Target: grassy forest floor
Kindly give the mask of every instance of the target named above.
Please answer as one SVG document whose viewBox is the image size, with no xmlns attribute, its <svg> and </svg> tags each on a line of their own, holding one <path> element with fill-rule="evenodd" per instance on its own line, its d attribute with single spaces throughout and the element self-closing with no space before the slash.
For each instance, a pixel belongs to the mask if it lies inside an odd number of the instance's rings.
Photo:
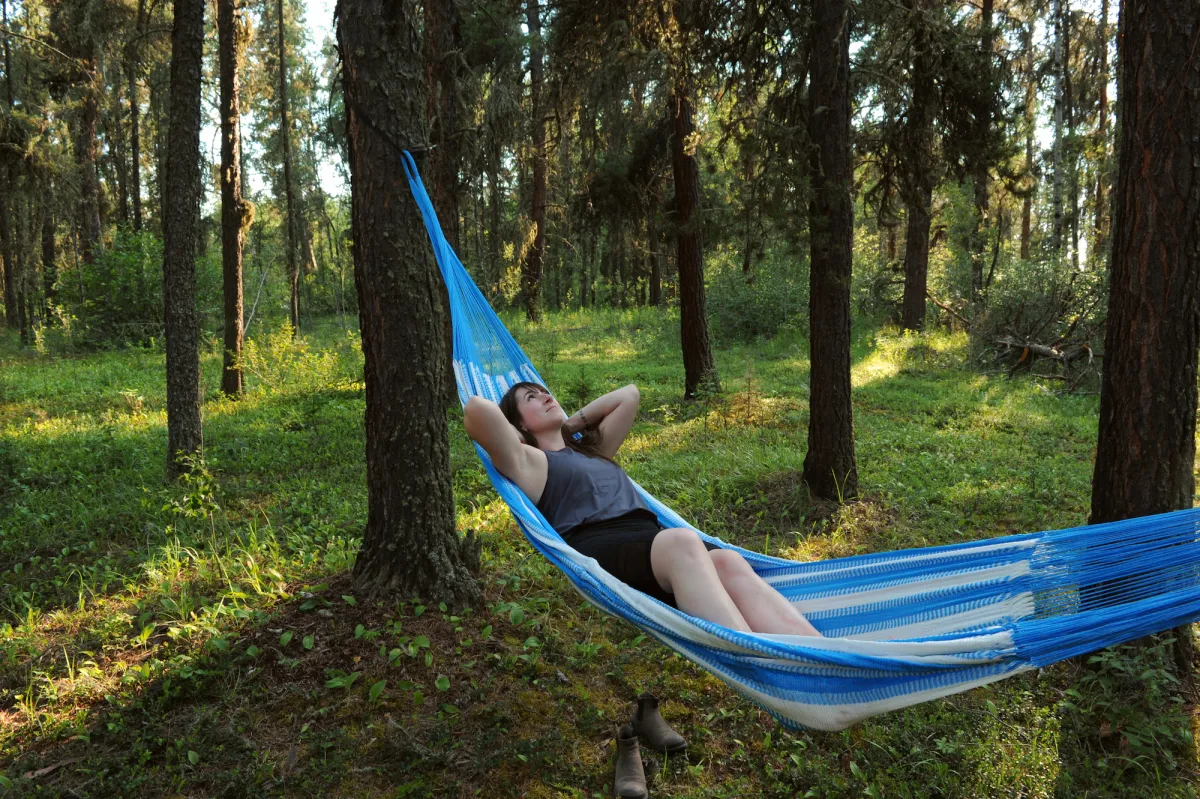
<svg viewBox="0 0 1200 799">
<path fill-rule="evenodd" d="M 664 697 L 663 713 L 691 742 L 685 755 L 660 756 L 643 749 L 652 797 L 1195 796 L 1198 778 L 1192 706 L 1178 694 L 1165 645 L 1109 650 L 1098 664 L 1068 663 L 867 721 L 841 733 L 790 733 L 717 680 L 629 626 L 592 608 L 529 546 L 480 469 L 456 411 L 450 414 L 452 472 L 460 527 L 482 535 L 485 606 L 457 614 L 412 597 L 380 604 L 356 597 L 348 577 L 366 514 L 362 368 L 356 335 L 326 322 L 294 344 L 286 335 L 264 336 L 249 350 L 251 392 L 236 403 L 218 396 L 220 359 L 213 338 L 202 358 L 206 461 L 183 485 L 165 483 L 164 355 L 152 349 L 61 356 L 22 350 L 8 331 L 0 343 L 0 794 L 62 796 L 611 797 L 615 731 L 643 689 Z M 841 507 L 811 502 L 799 480 L 807 426 L 807 344 L 794 334 L 716 351 L 724 395 L 684 404 L 676 315 L 615 312 L 553 315 L 539 326 L 506 320 L 567 408 L 631 380 L 642 389 L 641 413 L 622 455 L 629 474 L 704 530 L 745 547 L 797 559 L 816 559 L 1082 524 L 1087 516 L 1098 398 L 1058 394 L 1059 383 L 968 369 L 966 337 L 936 332 L 915 338 L 856 324 L 853 360 L 856 441 L 863 498 Z"/>
</svg>

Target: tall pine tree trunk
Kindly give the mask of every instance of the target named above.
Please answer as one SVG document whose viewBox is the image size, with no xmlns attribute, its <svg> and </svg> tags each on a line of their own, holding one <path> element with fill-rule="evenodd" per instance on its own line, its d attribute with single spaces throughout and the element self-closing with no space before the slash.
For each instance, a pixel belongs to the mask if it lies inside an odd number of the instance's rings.
<svg viewBox="0 0 1200 799">
<path fill-rule="evenodd" d="M 459 65 L 462 59 L 461 15 L 457 0 L 427 0 L 424 4 L 425 56 L 429 94 L 427 117 L 431 121 L 430 142 L 436 147 L 429 153 L 427 182 L 431 199 L 448 242 L 456 251 L 460 248 L 459 200 L 459 173 L 462 139 L 458 112 L 460 84 Z"/>
<path fill-rule="evenodd" d="M 1107 21 L 1109 10 L 1109 0 L 1102 0 L 1100 16 L 1098 24 L 1099 56 L 1099 115 L 1096 135 L 1099 154 L 1095 189 L 1094 242 L 1092 247 L 1093 257 L 1097 259 L 1103 257 L 1107 234 L 1108 200 L 1106 194 L 1106 176 L 1108 160 L 1107 131 L 1109 70 L 1108 65 L 1108 30 Z"/>
<path fill-rule="evenodd" d="M 929 238 L 931 219 L 932 192 L 922 186 L 914 197 L 915 202 L 909 205 L 906 232 L 904 271 L 905 269 L 902 320 L 902 329 L 918 331 L 923 329 L 925 320 L 928 267 L 930 248 Z"/>
<path fill-rule="evenodd" d="M 990 174 L 989 170 L 990 148 L 987 143 L 991 135 L 992 120 L 996 89 L 993 80 L 993 20 L 994 0 L 982 0 L 980 16 L 981 50 L 983 58 L 983 84 L 986 88 L 978 109 L 979 113 L 975 147 L 976 153 L 972 167 L 974 211 L 971 260 L 972 264 L 972 300 L 976 303 L 982 302 L 984 289 L 984 265 L 988 235 Z"/>
<path fill-rule="evenodd" d="M 19 329 L 19 320 L 16 279 L 17 271 L 14 256 L 12 225 L 9 213 L 11 198 L 16 197 L 14 171 L 7 163 L 0 163 L 0 255 L 3 259 L 3 277 L 4 301 L 6 324 L 11 329 Z"/>
<path fill-rule="evenodd" d="M 1075 135 L 1074 91 L 1069 67 L 1071 48 L 1071 19 L 1069 11 L 1069 0 L 1063 0 L 1066 10 L 1063 21 L 1065 62 L 1064 67 L 1064 112 L 1067 131 L 1065 154 L 1067 167 L 1069 211 L 1068 218 L 1071 236 L 1070 256 L 1074 272 L 1079 272 L 1079 153 Z"/>
<path fill-rule="evenodd" d="M 459 173 L 462 143 L 458 110 L 460 85 L 459 66 L 462 60 L 461 16 L 457 0 L 426 0 L 424 4 L 425 39 L 425 59 L 429 89 L 427 117 L 431 123 L 430 140 L 434 147 L 428 158 L 428 175 L 430 195 L 445 237 L 456 252 L 460 250 L 460 188 Z M 447 349 L 452 352 L 453 336 L 449 314 L 449 297 L 443 283 L 439 281 L 440 291 L 445 308 L 443 332 Z M 447 374 L 446 403 L 450 408 L 457 403 L 457 388 L 451 371 Z"/>
<path fill-rule="evenodd" d="M 829 499 L 856 497 L 858 489 L 853 430 L 850 372 L 850 296 L 853 219 L 851 184 L 849 61 L 849 6 L 847 0 L 828 0 L 813 6 L 809 135 L 813 144 L 812 171 L 810 290 L 810 410 L 807 451 L 802 477 L 815 495 Z"/>
<path fill-rule="evenodd" d="M 538 0 L 527 0 L 527 21 L 530 39 L 530 70 L 533 158 L 530 217 L 534 230 L 533 242 L 527 250 L 522 270 L 522 284 L 527 316 L 533 322 L 541 319 L 541 289 L 545 244 L 545 224 L 547 191 L 545 126 L 541 98 L 543 75 L 540 12 Z"/>
<path fill-rule="evenodd" d="M 647 221 L 648 254 L 649 262 L 649 305 L 657 307 L 662 305 L 660 254 L 659 249 L 659 229 L 657 219 L 657 207 L 651 209 Z"/>
<path fill-rule="evenodd" d="M 241 356 L 244 336 L 243 295 L 243 255 L 244 233 L 250 212 L 241 194 L 239 73 L 241 57 L 240 19 L 236 0 L 217 0 L 219 46 L 221 143 L 221 170 L 220 174 L 223 282 L 224 349 L 222 379 L 222 392 L 233 397 L 243 392 L 243 374 L 238 362 Z"/>
<path fill-rule="evenodd" d="M 290 317 L 294 336 L 300 333 L 300 279 L 296 240 L 296 229 L 297 225 L 294 193 L 292 180 L 291 131 L 289 116 L 288 80 L 285 38 L 285 15 L 284 0 L 278 0 L 276 5 L 278 21 L 277 51 L 279 75 L 279 92 L 284 191 L 286 203 L 286 245 L 290 292 Z"/>
<path fill-rule="evenodd" d="M 1063 205 L 1064 184 L 1063 127 L 1065 106 L 1064 87 L 1064 75 L 1065 69 L 1063 47 L 1064 28 L 1062 7 L 1064 0 L 1052 0 L 1052 18 L 1054 29 L 1054 38 L 1052 64 L 1054 75 L 1054 119 L 1052 197 L 1052 215 L 1051 250 L 1056 256 L 1061 252 L 1064 217 Z"/>
<path fill-rule="evenodd" d="M 1032 205 L 1037 183 L 1033 178 L 1034 170 L 1034 158 L 1033 141 L 1036 124 L 1036 106 L 1037 76 L 1034 59 L 1033 38 L 1034 19 L 1022 26 L 1022 46 L 1026 54 L 1025 79 L 1026 83 L 1024 101 L 1025 141 L 1026 170 L 1030 176 L 1030 189 L 1022 198 L 1022 208 L 1020 250 L 1020 259 L 1026 260 L 1030 259 L 1032 231 Z"/>
<path fill-rule="evenodd" d="M 199 452 L 203 446 L 199 373 L 199 332 L 195 291 L 195 266 L 199 228 L 199 214 L 202 189 L 200 168 L 201 78 L 205 0 L 175 0 L 167 147 L 167 193 L 172 200 L 164 209 L 164 308 L 166 353 L 168 450 L 168 474 L 174 476 L 187 468 L 182 458 Z"/>
<path fill-rule="evenodd" d="M 94 264 L 96 252 L 101 247 L 101 225 L 99 205 L 99 185 L 97 169 L 97 156 L 98 144 L 97 127 L 99 111 L 97 59 L 93 56 L 82 60 L 86 67 L 86 83 L 83 89 L 82 108 L 80 115 L 75 146 L 76 158 L 80 172 L 80 206 L 81 255 L 85 263 Z"/>
<path fill-rule="evenodd" d="M 707 383 L 712 391 L 720 387 L 710 343 L 705 298 L 700 230 L 699 201 L 700 197 L 699 172 L 693 148 L 694 121 L 692 104 L 685 84 L 677 84 L 670 97 L 670 111 L 672 124 L 671 151 L 676 198 L 677 238 L 681 324 L 681 340 L 685 373 L 685 398 L 694 398 L 702 384 Z"/>
<path fill-rule="evenodd" d="M 1200 38 L 1200 7 L 1187 0 L 1149 0 L 1142 4 L 1125 4 L 1122 17 L 1120 152 L 1114 202 L 1113 246 L 1098 445 L 1092 497 L 1092 523 L 1191 507 L 1194 490 L 1193 466 L 1197 392 L 1197 349 L 1200 338 L 1200 167 L 1194 147 L 1200 132 L 1200 60 L 1189 57 Z"/>
<path fill-rule="evenodd" d="M 906 5 L 913 30 L 913 60 L 911 101 L 905 128 L 904 179 L 903 188 L 908 212 L 904 269 L 905 275 L 902 317 L 902 327 L 907 330 L 923 330 L 926 312 L 926 296 L 929 254 L 929 236 L 934 178 L 933 126 L 937 100 L 933 42 L 926 16 L 928 12 L 927 3 L 917 0 L 907 0 Z M 889 261 L 895 258 L 895 225 L 889 229 Z"/>
<path fill-rule="evenodd" d="M 1191 507 L 1193 503 L 1197 388 L 1197 358 L 1200 347 L 1200 165 L 1195 146 L 1200 139 L 1200 60 L 1195 55 L 1200 36 L 1200 6 L 1191 0 L 1148 0 L 1124 4 L 1119 25 L 1119 150 L 1117 182 L 1115 187 L 1110 288 L 1090 522 L 1094 524 Z M 1191 671 L 1191 630 L 1182 628 L 1176 653 L 1184 674 Z"/>
<path fill-rule="evenodd" d="M 425 143 L 426 94 L 415 0 L 340 0 L 338 7 L 338 40 L 342 55 L 352 204 L 353 253 L 365 363 L 368 520 L 353 576 L 361 589 L 372 594 L 392 593 L 460 606 L 479 602 L 481 593 L 471 573 L 479 553 L 471 538 L 457 538 L 443 388 L 449 362 L 442 335 L 443 307 L 436 287 L 440 278 L 432 261 L 426 231 L 391 142 L 410 147 Z"/>
<path fill-rule="evenodd" d="M 494 130 L 489 132 L 489 156 L 487 160 L 489 173 L 488 231 L 487 235 L 488 255 L 488 279 L 490 283 L 489 296 L 493 296 L 498 290 L 503 277 L 500 253 L 501 237 L 501 209 L 502 197 L 500 183 L 501 149 L 498 135 Z"/>
<path fill-rule="evenodd" d="M 10 198 L 16 196 L 14 181 L 15 172 L 4 158 L 0 158 L 0 229 L 0 256 L 3 260 L 3 282 L 5 315 L 7 327 L 15 329 L 19 326 L 15 280 L 15 267 L 11 237 L 11 224 L 8 214 L 8 205 Z M 7 107 L 10 115 L 14 105 L 9 37 L 5 35 L 3 45 Z M 3 26 L 8 30 L 7 0 L 0 0 Z"/>
<path fill-rule="evenodd" d="M 57 269 L 56 252 L 53 181 L 48 172 L 45 177 L 42 192 L 41 244 L 42 252 L 43 290 L 44 311 L 43 315 L 48 325 L 51 319 L 51 307 L 56 299 Z"/>
<path fill-rule="evenodd" d="M 140 104 L 139 88 L 137 79 L 140 68 L 140 49 L 146 26 L 146 15 L 145 0 L 138 0 L 136 23 L 136 40 L 128 47 L 127 59 L 128 99 L 130 114 L 130 167 L 129 194 L 131 199 L 132 227 L 135 232 L 140 232 L 142 227 L 141 179 Z"/>
<path fill-rule="evenodd" d="M 110 147 L 110 159 L 116 179 L 118 207 L 118 223 L 129 227 L 131 221 L 130 208 L 128 153 L 122 116 L 122 106 L 121 95 L 118 90 L 111 95 L 109 118 L 110 123 L 106 125 L 105 135 Z M 116 74 L 116 86 L 122 85 L 120 68 L 114 62 L 114 70 Z"/>
</svg>

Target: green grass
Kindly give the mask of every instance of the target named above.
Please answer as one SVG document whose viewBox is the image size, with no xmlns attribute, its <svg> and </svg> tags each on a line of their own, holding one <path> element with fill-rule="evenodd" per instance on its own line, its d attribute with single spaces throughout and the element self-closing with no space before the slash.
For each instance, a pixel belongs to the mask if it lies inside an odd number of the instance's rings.
<svg viewBox="0 0 1200 799">
<path fill-rule="evenodd" d="M 182 485 L 165 482 L 164 355 L 146 350 L 59 357 L 20 350 L 12 333 L 0 336 L 0 770 L 11 795 L 116 796 L 472 796 L 587 797 L 611 795 L 613 736 L 641 689 L 664 696 L 664 714 L 691 742 L 684 756 L 644 755 L 655 796 L 1194 796 L 1197 762 L 1189 708 L 1174 691 L 1165 647 L 1115 649 L 1091 667 L 1070 663 L 874 719 L 841 733 L 789 733 L 705 672 L 586 603 L 525 541 L 480 469 L 456 411 L 448 415 L 459 528 L 476 530 L 483 540 L 484 606 L 454 612 L 410 596 L 376 603 L 356 597 L 348 578 L 366 513 L 361 356 L 355 337 L 327 322 L 294 345 L 285 334 L 256 339 L 249 395 L 234 403 L 218 397 L 220 359 L 211 349 L 203 354 L 205 465 Z M 677 316 L 648 310 L 555 315 L 533 327 L 517 316 L 505 319 L 567 408 L 632 380 L 642 389 L 641 414 L 621 457 L 632 477 L 710 533 L 757 550 L 807 560 L 1082 524 L 1087 517 L 1098 398 L 1057 394 L 1058 383 L 984 374 L 968 363 L 965 337 L 936 332 L 914 337 L 857 324 L 853 344 L 855 421 L 861 499 L 843 506 L 811 501 L 799 479 L 807 431 L 807 343 L 791 333 L 750 346 L 723 346 L 716 353 L 724 394 L 684 404 Z"/>
</svg>

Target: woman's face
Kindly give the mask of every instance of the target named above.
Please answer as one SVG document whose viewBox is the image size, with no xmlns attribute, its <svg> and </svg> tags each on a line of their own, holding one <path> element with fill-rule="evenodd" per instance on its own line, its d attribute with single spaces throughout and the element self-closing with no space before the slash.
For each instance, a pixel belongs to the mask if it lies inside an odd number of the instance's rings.
<svg viewBox="0 0 1200 799">
<path fill-rule="evenodd" d="M 564 414 L 561 408 L 551 395 L 534 387 L 523 387 L 518 390 L 517 405 L 524 429 L 534 435 L 561 428 L 564 418 Z"/>
</svg>

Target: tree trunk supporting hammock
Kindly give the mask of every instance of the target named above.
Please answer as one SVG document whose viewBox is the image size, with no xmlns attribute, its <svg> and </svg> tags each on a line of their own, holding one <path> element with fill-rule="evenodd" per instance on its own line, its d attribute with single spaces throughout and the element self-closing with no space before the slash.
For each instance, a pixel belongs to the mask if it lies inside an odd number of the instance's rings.
<svg viewBox="0 0 1200 799">
<path fill-rule="evenodd" d="M 565 543 L 521 490 L 495 470 L 485 450 L 475 447 L 497 492 L 506 501 L 530 543 L 564 573 L 581 595 L 600 609 L 626 620 L 706 669 L 789 726 L 836 731 L 872 715 L 957 693 L 1068 658 L 1200 619 L 1200 508 L 1098 525 L 814 562 L 794 562 L 745 550 L 698 531 L 702 539 L 741 553 L 759 575 L 800 608 L 825 638 L 737 632 L 689 615 L 622 583 Z M 404 166 L 450 295 L 454 338 L 453 366 L 461 403 L 478 394 L 497 402 L 510 385 L 521 380 L 544 381 L 488 304 L 445 239 L 412 158 L 404 152 Z M 638 491 L 665 526 L 696 529 L 638 485 Z"/>
</svg>

